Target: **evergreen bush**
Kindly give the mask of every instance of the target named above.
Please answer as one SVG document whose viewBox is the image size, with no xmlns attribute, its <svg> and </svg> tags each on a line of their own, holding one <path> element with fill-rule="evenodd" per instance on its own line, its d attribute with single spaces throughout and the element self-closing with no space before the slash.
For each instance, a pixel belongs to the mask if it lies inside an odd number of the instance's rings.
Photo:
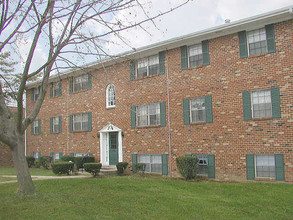
<svg viewBox="0 0 293 220">
<path fill-rule="evenodd" d="M 100 163 L 84 163 L 83 166 L 86 172 L 90 173 L 94 176 L 92 177 L 96 177 L 98 173 L 99 173 L 102 166 L 102 164 Z"/>
<path fill-rule="evenodd" d="M 176 158 L 176 161 L 179 172 L 184 178 L 186 180 L 194 179 L 196 177 L 197 171 L 198 158 L 194 157 L 186 156 L 182 156 L 184 157 L 180 157 Z"/>
</svg>

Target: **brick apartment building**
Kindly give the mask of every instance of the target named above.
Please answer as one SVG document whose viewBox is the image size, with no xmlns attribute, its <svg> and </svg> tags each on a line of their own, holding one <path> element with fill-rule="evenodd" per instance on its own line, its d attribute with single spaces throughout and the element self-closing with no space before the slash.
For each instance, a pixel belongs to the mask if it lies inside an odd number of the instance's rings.
<svg viewBox="0 0 293 220">
<path fill-rule="evenodd" d="M 141 48 L 134 52 L 124 53 L 116 59 L 110 59 L 87 66 L 88 71 L 69 71 L 58 76 L 51 76 L 51 85 L 39 114 L 27 136 L 28 153 L 36 156 L 51 155 L 57 160 L 63 155 L 70 155 L 80 156 L 92 153 L 104 166 L 114 165 L 119 161 L 126 161 L 132 164 L 143 162 L 147 164 L 147 172 L 176 176 L 176 157 L 184 155 L 192 155 L 199 158 L 199 174 L 213 178 L 231 180 L 261 179 L 293 182 L 293 51 L 293 17 L 292 6 L 264 14 L 226 24 Z M 27 110 L 29 113 L 38 95 L 38 83 L 28 85 Z"/>
</svg>

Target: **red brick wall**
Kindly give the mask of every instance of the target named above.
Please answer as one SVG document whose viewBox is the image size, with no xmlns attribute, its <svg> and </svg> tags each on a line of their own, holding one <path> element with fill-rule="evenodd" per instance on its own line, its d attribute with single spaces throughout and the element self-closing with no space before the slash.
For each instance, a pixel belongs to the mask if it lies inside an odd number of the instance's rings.
<svg viewBox="0 0 293 220">
<path fill-rule="evenodd" d="M 175 161 L 176 157 L 187 154 L 215 154 L 216 177 L 220 179 L 239 180 L 246 180 L 246 154 L 253 153 L 267 154 L 276 153 L 284 153 L 286 181 L 293 181 L 293 157 L 292 153 L 293 135 L 292 129 L 293 123 L 292 83 L 293 73 L 293 39 L 292 20 L 275 24 L 276 53 L 257 56 L 240 59 L 238 33 L 210 40 L 210 65 L 181 71 L 181 57 L 180 48 L 167 51 L 165 59 L 165 68 L 166 74 L 130 81 L 129 62 L 118 64 L 92 72 L 92 90 L 70 94 L 68 80 L 62 80 L 62 97 L 51 98 L 47 95 L 42 108 L 38 116 L 42 121 L 42 134 L 34 136 L 28 135 L 28 152 L 39 151 L 44 155 L 54 152 L 62 152 L 66 154 L 73 152 L 93 152 L 96 158 L 100 158 L 100 144 L 97 135 L 98 131 L 108 124 L 111 123 L 123 130 L 123 155 L 125 161 L 131 161 L 131 154 L 137 153 L 164 154 L 169 154 L 169 173 L 177 175 Z M 281 94 L 281 119 L 243 121 L 242 91 L 270 88 L 272 86 L 279 86 Z M 130 106 L 145 104 L 166 101 L 167 107 L 167 127 L 160 127 L 131 129 Z M 182 99 L 204 96 L 212 95 L 214 123 L 183 125 L 183 118 Z M 83 112 L 92 112 L 92 132 L 68 133 L 68 115 Z M 105 103 L 105 90 L 109 83 L 115 84 L 117 101 L 116 108 L 106 110 Z M 62 134 L 50 134 L 49 125 L 49 117 L 62 116 Z M 169 150 L 169 112 L 170 114 L 170 127 L 171 146 Z M 28 95 L 28 113 L 31 108 L 30 95 Z M 167 90 L 169 92 L 169 106 Z"/>
</svg>

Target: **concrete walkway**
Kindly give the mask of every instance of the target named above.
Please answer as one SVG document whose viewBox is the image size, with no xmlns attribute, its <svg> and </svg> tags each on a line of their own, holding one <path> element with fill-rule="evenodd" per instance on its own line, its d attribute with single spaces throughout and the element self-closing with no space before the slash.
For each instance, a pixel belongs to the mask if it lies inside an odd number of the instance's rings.
<svg viewBox="0 0 293 220">
<path fill-rule="evenodd" d="M 67 176 L 31 176 L 32 178 L 32 180 L 39 180 L 56 179 L 68 179 L 85 178 L 90 178 L 91 176 L 91 175 L 87 173 L 84 173 L 76 175 L 69 176 L 71 175 Z M 0 184 L 12 183 L 16 183 L 18 181 L 16 180 L 8 180 L 10 181 L 6 181 L 0 182 Z M 16 175 L 0 175 L 0 177 L 13 178 L 17 178 Z"/>
</svg>

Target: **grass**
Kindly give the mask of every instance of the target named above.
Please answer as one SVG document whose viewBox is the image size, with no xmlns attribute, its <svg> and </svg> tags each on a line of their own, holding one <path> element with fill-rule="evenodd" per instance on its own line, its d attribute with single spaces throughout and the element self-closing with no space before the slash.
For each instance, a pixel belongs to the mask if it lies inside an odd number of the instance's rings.
<svg viewBox="0 0 293 220">
<path fill-rule="evenodd" d="M 37 168 L 32 168 L 28 169 L 30 170 L 31 175 L 42 176 L 52 176 L 56 175 L 51 171 L 53 170 L 48 170 Z M 0 167 L 0 175 L 16 175 L 15 168 L 13 167 Z"/>
<path fill-rule="evenodd" d="M 293 203 L 293 185 L 285 184 L 253 183 L 229 183 L 207 182 L 185 182 L 185 181 L 154 177 L 143 178 L 134 176 L 128 176 L 124 177 L 79 179 L 48 180 L 36 181 L 34 182 L 38 191 L 38 196 L 34 196 L 20 197 L 16 195 L 17 184 L 13 183 L 0 185 L 0 196 L 1 200 L 0 211 L 0 219 L 117 219 L 292 219 L 293 213 L 292 205 Z M 9 212 L 6 210 L 14 210 Z"/>
</svg>

